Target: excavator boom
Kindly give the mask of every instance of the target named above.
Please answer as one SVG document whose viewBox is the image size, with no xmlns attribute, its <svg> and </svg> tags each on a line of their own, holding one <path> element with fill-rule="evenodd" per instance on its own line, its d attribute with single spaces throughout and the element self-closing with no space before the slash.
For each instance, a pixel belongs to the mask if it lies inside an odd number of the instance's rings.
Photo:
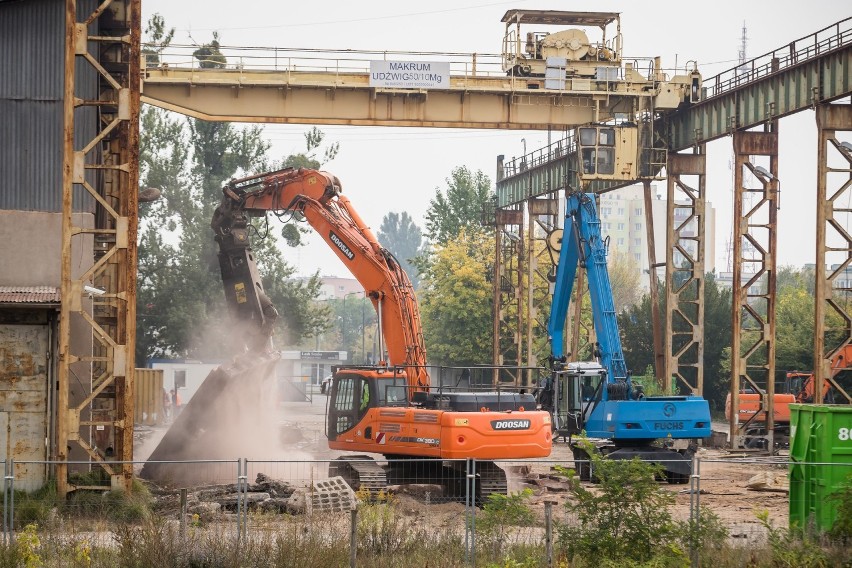
<svg viewBox="0 0 852 568">
<path fill-rule="evenodd" d="M 236 317 L 253 322 L 259 336 L 253 343 L 258 344 L 268 339 L 273 331 L 269 322 L 274 320 L 251 254 L 248 236 L 251 216 L 264 215 L 270 212 L 296 214 L 304 217 L 335 253 L 361 284 L 378 312 L 389 359 L 385 364 L 403 366 L 407 376 L 410 395 L 429 386 L 429 377 L 425 366 L 426 356 L 418 306 L 410 280 L 390 251 L 381 246 L 372 231 L 364 222 L 341 191 L 342 187 L 337 177 L 326 172 L 307 169 L 286 169 L 280 171 L 230 181 L 223 189 L 224 196 L 211 224 L 220 247 L 220 262 L 228 303 Z"/>
</svg>

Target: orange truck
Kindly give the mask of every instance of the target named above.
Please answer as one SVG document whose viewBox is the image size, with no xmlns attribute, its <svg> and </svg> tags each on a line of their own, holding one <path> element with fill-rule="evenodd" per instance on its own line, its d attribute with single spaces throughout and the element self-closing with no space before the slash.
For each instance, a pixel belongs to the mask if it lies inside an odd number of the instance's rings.
<svg viewBox="0 0 852 568">
<path fill-rule="evenodd" d="M 789 446 L 790 424 L 790 403 L 814 403 L 815 385 L 814 374 L 809 372 L 792 371 L 786 373 L 783 392 L 775 392 L 773 400 L 773 413 L 775 429 L 775 445 L 785 447 Z M 768 443 L 766 427 L 766 413 L 764 405 L 765 393 L 748 390 L 740 392 L 738 420 L 744 431 L 746 448 L 766 448 Z M 824 380 L 823 390 L 825 403 L 852 404 L 852 399 L 846 391 L 838 385 L 835 379 L 840 372 L 852 367 L 852 345 L 846 345 L 832 358 L 831 377 Z M 730 392 L 726 399 L 725 416 L 729 421 L 731 416 L 731 397 Z"/>
</svg>

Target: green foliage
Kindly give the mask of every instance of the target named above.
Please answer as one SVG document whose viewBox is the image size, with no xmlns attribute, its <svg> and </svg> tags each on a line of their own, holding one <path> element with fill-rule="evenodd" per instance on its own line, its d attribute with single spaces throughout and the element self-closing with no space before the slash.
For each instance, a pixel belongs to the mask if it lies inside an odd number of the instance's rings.
<svg viewBox="0 0 852 568">
<path fill-rule="evenodd" d="M 446 180 L 448 186 L 443 194 L 438 188 L 426 214 L 426 235 L 432 243 L 443 246 L 447 244 L 464 230 L 469 232 L 482 230 L 481 221 L 484 209 L 491 204 L 493 194 L 489 178 L 479 170 L 474 174 L 464 165 L 452 170 L 451 177 Z"/>
<path fill-rule="evenodd" d="M 339 152 L 340 142 L 329 143 L 323 148 L 325 141 L 325 134 L 315 126 L 304 133 L 305 143 L 305 151 L 287 156 L 280 162 L 275 161 L 269 169 L 274 170 L 289 168 L 302 168 L 318 170 L 326 163 L 334 159 Z M 311 233 L 312 229 L 304 224 L 293 221 L 285 221 L 281 234 L 288 246 L 293 247 L 304 245 L 304 236 Z M 322 160 L 318 158 L 317 151 L 322 151 Z"/>
<path fill-rule="evenodd" d="M 707 273 L 705 277 L 704 308 L 704 397 L 716 408 L 724 408 L 724 401 L 728 391 L 730 372 L 723 367 L 725 348 L 731 345 L 731 290 L 719 286 L 713 274 Z M 652 305 L 650 296 L 645 295 L 637 305 L 631 306 L 618 316 L 625 358 L 631 369 L 642 369 L 654 364 L 653 325 L 651 310 Z M 665 290 L 661 288 L 659 302 L 661 313 L 660 321 L 662 326 L 665 319 Z M 685 331 L 682 322 L 675 320 L 675 331 Z"/>
<path fill-rule="evenodd" d="M 832 539 L 843 545 L 852 545 L 852 474 L 850 474 L 844 484 L 832 494 L 830 498 L 835 502 L 837 507 L 836 518 L 829 534 Z"/>
<path fill-rule="evenodd" d="M 621 313 L 626 309 L 638 303 L 641 297 L 640 276 L 639 266 L 630 254 L 609 250 L 607 261 L 608 273 L 612 288 L 614 305 L 616 313 Z"/>
<path fill-rule="evenodd" d="M 203 45 L 193 52 L 193 55 L 197 60 L 201 68 L 225 68 L 227 60 L 220 50 L 219 35 L 217 31 L 213 31 L 213 40 L 209 43 Z"/>
<path fill-rule="evenodd" d="M 757 516 L 759 521 L 767 531 L 772 565 L 809 568 L 827 568 L 834 565 L 830 562 L 828 553 L 811 537 L 798 531 L 775 528 L 769 521 L 768 511 L 761 511 Z"/>
<path fill-rule="evenodd" d="M 470 365 L 482 362 L 485 354 L 490 352 L 492 333 L 492 286 L 486 279 L 486 267 L 492 255 L 493 243 L 491 237 L 481 232 L 469 232 L 463 229 L 456 238 L 434 249 L 430 265 L 424 275 L 420 301 L 425 340 L 431 363 L 454 366 Z"/>
<path fill-rule="evenodd" d="M 230 177 L 269 170 L 268 145 L 260 127 L 236 127 L 229 123 L 185 119 L 147 105 L 141 112 L 140 164 L 140 186 L 160 188 L 163 197 L 158 201 L 140 206 L 137 289 L 137 364 L 142 365 L 150 357 L 222 358 L 242 349 L 229 325 L 218 262 L 218 249 L 209 226 L 212 214 L 222 198 L 221 187 Z M 252 235 L 252 244 L 265 290 L 281 314 L 277 324 L 276 341 L 285 345 L 294 345 L 328 328 L 328 308 L 311 301 L 318 297 L 321 284 L 318 275 L 304 281 L 294 280 L 295 268 L 285 261 L 277 239 L 278 229 L 272 230 L 264 220 L 258 220 Z M 214 34 L 214 40 L 196 53 L 205 61 L 216 63 L 219 37 Z M 322 133 L 314 129 L 305 136 L 310 151 L 322 142 Z M 163 37 L 164 23 L 159 19 L 149 25 L 153 40 Z"/>
<path fill-rule="evenodd" d="M 676 394 L 677 390 L 677 386 L 673 384 L 670 392 L 665 392 L 660 383 L 655 376 L 653 367 L 648 364 L 643 375 L 636 376 L 632 376 L 631 380 L 643 387 L 643 392 L 647 397 L 656 396 L 666 396 Z"/>
<path fill-rule="evenodd" d="M 155 13 L 149 19 L 146 25 L 144 32 L 148 39 L 142 48 L 142 52 L 145 56 L 146 65 L 153 67 L 159 66 L 160 61 L 160 55 L 168 46 L 174 37 L 175 32 L 175 28 L 166 29 L 165 21 L 162 15 Z"/>
<path fill-rule="evenodd" d="M 359 548 L 370 553 L 376 553 L 381 554 L 398 552 L 406 546 L 409 527 L 402 516 L 398 512 L 394 503 L 379 503 L 375 504 L 361 503 L 359 506 L 357 531 Z"/>
<path fill-rule="evenodd" d="M 330 328 L 336 337 L 330 338 L 327 333 L 324 339 L 331 344 L 340 346 L 350 354 L 349 362 L 359 364 L 367 364 L 366 354 L 371 352 L 376 325 L 377 315 L 372 302 L 359 293 L 359 295 L 351 294 L 342 299 L 335 299 L 329 300 L 328 305 L 331 310 L 331 320 L 336 323 Z"/>
<path fill-rule="evenodd" d="M 595 475 L 600 481 L 595 492 L 585 488 L 576 476 L 570 476 L 572 500 L 566 502 L 566 510 L 578 519 L 578 524 L 560 526 L 559 531 L 559 542 L 567 553 L 569 559 L 582 559 L 591 566 L 605 560 L 647 562 L 665 550 L 678 557 L 685 555 L 682 550 L 667 546 L 676 538 L 678 527 L 668 510 L 674 502 L 674 496 L 660 487 L 655 479 L 662 474 L 662 467 L 637 460 L 605 460 L 591 443 L 585 443 Z"/>
<path fill-rule="evenodd" d="M 500 557 L 508 535 L 515 527 L 533 525 L 536 516 L 528 504 L 533 494 L 529 488 L 524 490 L 506 495 L 491 493 L 483 507 L 481 514 L 477 518 L 477 530 L 495 557 Z"/>
<path fill-rule="evenodd" d="M 395 256 L 408 276 L 415 290 L 419 288 L 419 276 L 418 269 L 411 261 L 425 253 L 421 229 L 413 221 L 407 212 L 398 213 L 390 211 L 383 219 L 377 235 L 377 240 Z"/>
</svg>

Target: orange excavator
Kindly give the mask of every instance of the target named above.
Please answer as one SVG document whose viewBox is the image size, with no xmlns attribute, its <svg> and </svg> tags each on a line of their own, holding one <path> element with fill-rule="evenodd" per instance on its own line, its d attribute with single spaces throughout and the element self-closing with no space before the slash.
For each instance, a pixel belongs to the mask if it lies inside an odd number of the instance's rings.
<svg viewBox="0 0 852 568">
<path fill-rule="evenodd" d="M 784 447 L 789 446 L 790 425 L 791 415 L 789 403 L 814 403 L 815 383 L 814 374 L 810 372 L 790 371 L 786 373 L 783 392 L 776 392 L 773 398 L 773 413 L 775 428 L 775 444 Z M 765 393 L 744 391 L 739 394 L 739 423 L 743 425 L 745 438 L 744 443 L 747 448 L 766 448 L 768 441 L 766 437 L 766 412 L 763 401 Z M 827 404 L 852 404 L 852 397 L 837 382 L 837 376 L 843 371 L 852 368 L 852 343 L 841 348 L 832 359 L 830 377 L 824 378 L 823 389 L 823 401 Z M 730 421 L 731 407 L 731 397 L 729 392 L 726 401 L 725 415 Z"/>
<path fill-rule="evenodd" d="M 341 191 L 338 177 L 318 170 L 292 168 L 230 181 L 223 189 L 223 199 L 211 222 L 220 248 L 219 258 L 227 302 L 233 314 L 246 325 L 246 345 L 250 352 L 264 353 L 270 351 L 273 325 L 277 312 L 263 290 L 249 240 L 250 218 L 272 212 L 303 217 L 332 249 L 362 286 L 376 309 L 381 330 L 379 352 L 388 356 L 376 366 L 348 366 L 335 368 L 327 408 L 326 432 L 330 449 L 385 456 L 389 465 L 383 467 L 367 455 L 344 455 L 333 463 L 329 473 L 344 476 L 355 489 L 382 490 L 389 484 L 442 480 L 449 494 L 457 493 L 465 481 L 467 459 L 475 458 L 478 493 L 506 492 L 506 473 L 491 460 L 547 457 L 552 449 L 550 414 L 536 409 L 535 398 L 521 389 L 490 389 L 484 392 L 431 386 L 417 301 L 409 278 L 393 255 L 381 245 Z M 440 458 L 425 463 L 422 458 Z"/>
</svg>

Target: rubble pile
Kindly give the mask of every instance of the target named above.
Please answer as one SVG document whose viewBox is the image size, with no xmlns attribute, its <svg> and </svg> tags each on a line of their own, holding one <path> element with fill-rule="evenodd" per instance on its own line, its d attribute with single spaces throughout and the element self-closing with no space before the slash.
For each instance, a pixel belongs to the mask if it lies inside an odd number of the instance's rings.
<svg viewBox="0 0 852 568">
<path fill-rule="evenodd" d="M 319 511 L 339 511 L 352 509 L 356 503 L 355 493 L 342 478 L 337 477 L 326 480 L 315 481 L 308 486 L 301 487 L 258 473 L 255 482 L 248 485 L 241 497 L 236 484 L 211 485 L 194 488 L 187 492 L 187 514 L 197 515 L 202 522 L 209 522 L 229 513 L 236 513 L 241 498 L 249 510 L 272 513 L 303 514 Z M 154 490 L 157 500 L 155 509 L 163 513 L 180 512 L 180 490 Z"/>
</svg>

